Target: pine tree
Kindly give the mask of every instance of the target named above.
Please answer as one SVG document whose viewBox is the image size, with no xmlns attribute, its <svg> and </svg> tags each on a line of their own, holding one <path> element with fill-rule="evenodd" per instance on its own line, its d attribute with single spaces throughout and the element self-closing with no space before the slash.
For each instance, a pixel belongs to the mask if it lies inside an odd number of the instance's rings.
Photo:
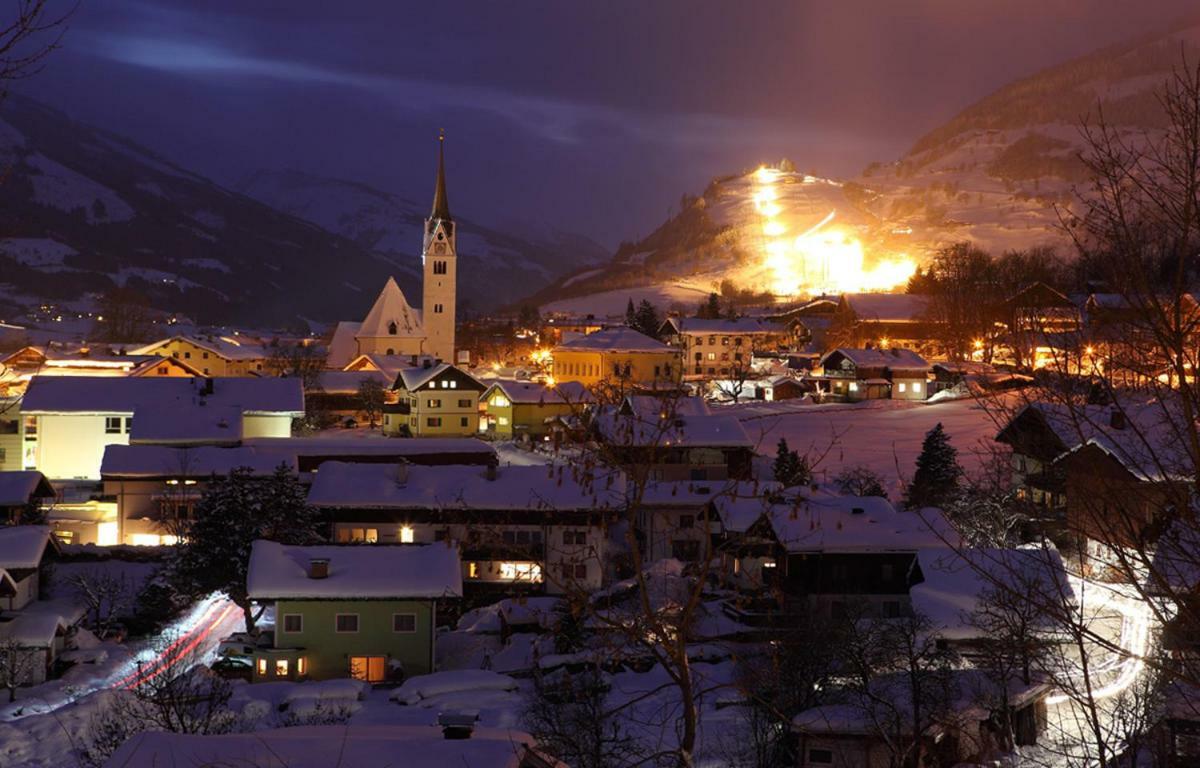
<svg viewBox="0 0 1200 768">
<path fill-rule="evenodd" d="M 706 301 L 700 304 L 697 314 L 697 318 L 704 319 L 717 319 L 721 317 L 720 296 L 715 292 L 711 292 Z"/>
<path fill-rule="evenodd" d="M 777 446 L 777 454 L 773 466 L 774 479 L 785 487 L 793 487 L 811 484 L 812 478 L 811 471 L 806 457 L 802 457 L 795 451 L 790 449 L 785 439 L 781 438 Z"/>
<path fill-rule="evenodd" d="M 657 338 L 660 322 L 657 311 L 654 306 L 647 300 L 642 300 L 639 305 L 636 311 L 634 328 L 640 332 L 653 338 Z"/>
<path fill-rule="evenodd" d="M 638 318 L 632 298 L 628 300 L 625 316 L 625 322 L 628 327 L 632 328 L 636 328 Z"/>
<path fill-rule="evenodd" d="M 236 468 L 226 477 L 216 479 L 204 493 L 195 508 L 194 518 L 182 543 L 174 574 L 179 590 L 195 594 L 222 591 L 243 609 L 248 629 L 253 629 L 255 621 L 246 590 L 246 579 L 252 544 L 257 539 L 266 538 L 286 544 L 306 544 L 317 540 L 314 511 L 308 506 L 304 489 L 288 467 L 281 465 L 270 478 L 254 477 L 248 468 Z"/>
<path fill-rule="evenodd" d="M 943 506 L 953 500 L 958 493 L 962 470 L 957 461 L 957 452 L 950 442 L 940 421 L 924 438 L 921 452 L 916 463 L 916 469 L 912 482 L 905 491 L 904 504 L 912 510 L 928 506 Z"/>
</svg>

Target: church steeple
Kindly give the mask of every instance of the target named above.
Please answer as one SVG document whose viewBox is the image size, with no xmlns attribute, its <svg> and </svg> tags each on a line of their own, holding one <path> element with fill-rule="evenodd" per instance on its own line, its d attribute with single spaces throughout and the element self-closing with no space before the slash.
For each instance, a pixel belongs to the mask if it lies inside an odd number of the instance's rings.
<svg viewBox="0 0 1200 768">
<path fill-rule="evenodd" d="M 439 145 L 438 168 L 432 212 L 430 218 L 432 220 L 452 220 L 449 209 L 446 188 L 444 166 L 444 130 L 439 135 Z"/>
</svg>

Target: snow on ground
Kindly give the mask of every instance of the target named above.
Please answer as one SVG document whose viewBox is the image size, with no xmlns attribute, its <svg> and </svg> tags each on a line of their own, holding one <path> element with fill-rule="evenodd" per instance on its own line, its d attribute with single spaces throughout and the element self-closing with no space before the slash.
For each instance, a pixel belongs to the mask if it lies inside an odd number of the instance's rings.
<svg viewBox="0 0 1200 768">
<path fill-rule="evenodd" d="M 724 407 L 724 412 L 736 413 L 766 464 L 774 455 L 779 438 L 785 438 L 790 448 L 814 457 L 825 454 L 816 471 L 818 481 L 829 481 L 844 468 L 864 465 L 885 479 L 890 498 L 898 498 L 900 490 L 911 477 L 925 434 L 940 421 L 958 451 L 960 463 L 969 474 L 977 471 L 992 459 L 992 450 L 1001 447 L 992 439 L 1000 428 L 981 404 L 971 398 L 931 404 L 878 400 L 858 403 L 798 404 L 788 401 L 743 403 Z"/>
<path fill-rule="evenodd" d="M 30 175 L 30 180 L 34 189 L 34 199 L 36 203 L 69 212 L 82 208 L 89 223 L 121 222 L 131 220 L 135 214 L 133 209 L 112 190 L 42 155 L 36 153 L 26 158 L 26 163 L 38 172 Z"/>
<path fill-rule="evenodd" d="M 65 268 L 63 262 L 68 257 L 78 253 L 69 246 L 48 238 L 7 238 L 0 240 L 0 253 L 26 266 L 37 268 L 56 267 L 61 269 Z"/>
<path fill-rule="evenodd" d="M 559 300 L 542 305 L 541 310 L 542 314 L 553 313 L 563 313 L 573 315 L 593 315 L 597 317 L 624 316 L 628 303 L 631 299 L 635 305 L 647 299 L 661 310 L 663 310 L 678 302 L 692 309 L 708 296 L 709 291 L 676 284 L 660 284 L 601 292 L 580 297 Z"/>
</svg>

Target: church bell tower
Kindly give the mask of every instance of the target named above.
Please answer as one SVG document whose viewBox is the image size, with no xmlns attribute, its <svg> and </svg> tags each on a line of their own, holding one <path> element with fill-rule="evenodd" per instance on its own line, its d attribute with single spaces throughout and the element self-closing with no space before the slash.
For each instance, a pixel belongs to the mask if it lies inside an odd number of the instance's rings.
<svg viewBox="0 0 1200 768">
<path fill-rule="evenodd" d="M 422 254 L 423 268 L 423 290 L 422 323 L 426 338 L 425 353 L 449 363 L 455 363 L 456 286 L 457 274 L 456 229 L 448 207 L 444 168 L 444 133 L 439 136 L 438 167 L 432 213 L 425 223 Z"/>
</svg>

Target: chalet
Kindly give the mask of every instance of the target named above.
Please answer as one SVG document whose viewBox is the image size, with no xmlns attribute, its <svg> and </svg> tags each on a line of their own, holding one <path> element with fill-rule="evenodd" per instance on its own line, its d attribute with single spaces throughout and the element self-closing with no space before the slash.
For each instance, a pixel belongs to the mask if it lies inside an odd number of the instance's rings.
<svg viewBox="0 0 1200 768">
<path fill-rule="evenodd" d="M 428 360 L 420 367 L 402 369 L 393 383 L 389 400 L 384 406 L 383 433 L 395 437 L 430 437 L 473 436 L 479 432 L 479 398 L 488 387 L 461 369 L 448 363 L 435 364 Z"/>
<path fill-rule="evenodd" d="M 25 608 L 38 599 L 42 586 L 42 575 L 49 562 L 58 552 L 58 547 L 46 526 L 16 526 L 0 527 L 0 612 L 18 611 Z"/>
<path fill-rule="evenodd" d="M 98 480 L 104 450 L 108 445 L 138 443 L 186 445 L 235 445 L 244 437 L 289 437 L 293 420 L 304 415 L 303 391 L 299 379 L 271 378 L 103 378 L 35 376 L 21 404 L 27 469 L 38 469 L 53 480 Z"/>
<path fill-rule="evenodd" d="M 789 348 L 791 339 L 787 327 L 758 318 L 718 319 L 684 318 L 672 317 L 666 320 L 660 329 L 660 335 L 683 352 L 684 378 L 691 379 L 745 375 L 750 369 L 754 355 Z"/>
<path fill-rule="evenodd" d="M 46 526 L 20 525 L 0 528 L 0 644 L 11 645 L 5 652 L 5 663 L 21 685 L 41 683 L 50 677 L 58 655 L 66 648 L 66 635 L 72 624 L 80 618 L 79 607 L 61 600 L 46 601 L 40 600 L 47 566 L 59 553 L 58 547 Z"/>
<path fill-rule="evenodd" d="M 458 549 L 450 542 L 418 546 L 347 547 L 343 546 L 287 546 L 260 539 L 253 544 L 247 574 L 246 593 L 254 603 L 272 607 L 275 618 L 274 645 L 253 651 L 255 681 L 338 678 L 347 676 L 375 684 L 433 672 L 438 600 L 463 596 Z"/>
<path fill-rule="evenodd" d="M 1017 493 L 1043 511 L 1046 525 L 1059 526 L 1066 535 L 1087 539 L 1092 554 L 1103 557 L 1106 547 L 1143 545 L 1154 538 L 1173 511 L 1187 508 L 1189 478 L 1194 475 L 1194 463 L 1187 453 L 1185 436 L 1179 433 L 1179 420 L 1170 416 L 1168 407 L 1161 402 L 1129 402 L 1106 405 L 1079 405 L 1071 407 L 1058 403 L 1032 402 L 1017 412 L 997 435 L 996 441 L 1011 447 L 1012 483 Z"/>
<path fill-rule="evenodd" d="M 911 350 L 892 347 L 887 349 L 838 348 L 828 353 L 821 360 L 824 380 L 832 396 L 852 402 L 873 399 L 923 400 L 928 396 L 928 373 L 930 366 L 921 356 Z"/>
<path fill-rule="evenodd" d="M 941 548 L 958 541 L 938 509 L 926 509 L 919 512 L 900 512 L 885 498 L 844 496 L 822 491 L 805 491 L 796 496 L 770 504 L 755 523 L 747 529 L 746 537 L 774 542 L 774 562 L 757 562 L 763 585 L 775 585 L 785 597 L 785 602 L 809 612 L 837 618 L 862 610 L 867 616 L 897 617 L 909 611 L 909 590 L 914 582 L 913 566 L 918 550 Z M 743 563 L 743 572 L 756 564 Z"/>
<path fill-rule="evenodd" d="M 43 474 L 37 471 L 0 471 L 0 524 L 17 525 L 21 524 L 30 511 L 36 512 L 48 500 L 53 500 L 57 494 Z"/>
<path fill-rule="evenodd" d="M 544 318 L 543 331 L 552 343 L 560 343 L 565 339 L 582 337 L 605 329 L 606 323 L 592 315 L 578 316 L 552 315 Z"/>
<path fill-rule="evenodd" d="M 605 384 L 626 388 L 671 389 L 676 388 L 682 375 L 680 351 L 630 328 L 618 326 L 559 343 L 552 351 L 554 377 L 559 381 L 576 381 L 588 387 Z"/>
<path fill-rule="evenodd" d="M 571 468 L 542 466 L 436 467 L 327 463 L 315 477 L 308 501 L 328 517 L 334 538 L 339 543 L 361 542 L 387 544 L 432 543 L 454 540 L 462 543 L 463 580 L 469 590 L 542 590 L 558 594 L 568 583 L 596 589 L 604 583 L 607 523 L 623 502 L 625 490 L 622 474 L 576 477 Z"/>
<path fill-rule="evenodd" d="M 832 318 L 829 336 L 834 343 L 849 346 L 890 346 L 923 349 L 937 342 L 940 325 L 929 317 L 929 297 L 924 295 L 875 293 L 848 294 L 842 294 Z"/>
<path fill-rule="evenodd" d="M 256 341 L 235 336 L 193 336 L 177 335 L 128 351 L 132 355 L 154 355 L 178 359 L 205 376 L 232 377 L 264 375 L 267 371 L 271 351 Z"/>
<path fill-rule="evenodd" d="M 643 556 L 650 561 L 672 558 L 684 562 L 694 562 L 719 553 L 723 559 L 726 540 L 742 536 L 761 514 L 767 503 L 764 497 L 779 490 L 778 484 L 730 480 L 717 482 L 665 481 L 649 483 L 642 489 L 637 511 L 637 532 L 643 548 Z M 736 562 L 733 568 L 739 570 L 740 562 Z M 746 515 L 744 510 L 754 510 Z"/>
<path fill-rule="evenodd" d="M 692 413 L 680 409 L 677 402 L 659 401 L 660 410 L 646 411 L 641 409 L 631 412 L 607 408 L 597 412 L 591 420 L 592 433 L 604 446 L 612 461 L 623 467 L 646 467 L 653 481 L 719 481 L 727 479 L 749 479 L 756 445 L 736 416 L 722 414 Z"/>
<path fill-rule="evenodd" d="M 578 413 L 591 399 L 587 390 L 576 382 L 565 382 L 551 386 L 545 383 L 500 379 L 491 382 L 481 399 L 482 408 L 480 432 L 501 439 L 525 438 L 537 440 L 549 435 L 552 424 L 557 417 Z"/>
</svg>

